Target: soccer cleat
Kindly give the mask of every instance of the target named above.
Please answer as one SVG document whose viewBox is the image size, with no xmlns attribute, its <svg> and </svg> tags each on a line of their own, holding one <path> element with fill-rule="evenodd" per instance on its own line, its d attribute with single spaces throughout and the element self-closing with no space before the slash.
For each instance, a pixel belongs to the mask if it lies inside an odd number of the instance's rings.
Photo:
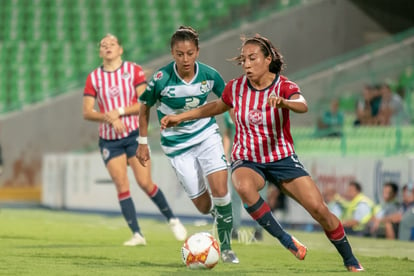
<svg viewBox="0 0 414 276">
<path fill-rule="evenodd" d="M 346 266 L 347 270 L 351 272 L 363 272 L 364 270 L 364 269 L 360 263 L 359 263 L 355 265 L 350 265 Z"/>
<path fill-rule="evenodd" d="M 183 225 L 178 218 L 172 218 L 169 220 L 169 224 L 173 233 L 175 237 L 178 241 L 183 241 L 186 239 L 187 235 L 187 231 L 185 227 Z"/>
<path fill-rule="evenodd" d="M 223 250 L 221 254 L 222 261 L 225 263 L 229 263 L 238 264 L 239 262 L 239 260 L 233 250 L 227 249 L 228 250 Z"/>
<path fill-rule="evenodd" d="M 146 245 L 146 241 L 144 237 L 140 234 L 135 232 L 131 239 L 123 243 L 125 244 L 122 245 L 127 246 L 133 246 L 142 245 Z"/>
<path fill-rule="evenodd" d="M 289 248 L 289 249 L 294 256 L 298 259 L 300 260 L 304 260 L 307 253 L 307 247 L 299 242 L 297 239 L 292 236 L 292 241 L 294 244 L 296 248 Z"/>
</svg>

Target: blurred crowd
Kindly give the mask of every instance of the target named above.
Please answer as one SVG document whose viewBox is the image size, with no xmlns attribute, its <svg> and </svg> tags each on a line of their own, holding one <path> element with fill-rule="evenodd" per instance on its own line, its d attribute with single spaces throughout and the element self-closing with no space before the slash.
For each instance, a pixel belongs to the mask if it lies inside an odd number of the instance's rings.
<svg viewBox="0 0 414 276">
<path fill-rule="evenodd" d="M 365 84 L 355 103 L 355 119 L 353 123 L 354 126 L 380 126 L 403 125 L 407 125 L 412 123 L 414 110 L 410 104 L 414 89 L 414 71 L 412 66 L 408 66 L 395 81 L 388 81 L 376 84 Z M 316 125 L 317 131 L 317 135 L 323 137 L 338 137 L 342 136 L 342 130 L 345 123 L 345 113 L 341 106 L 341 99 L 339 97 L 330 99 L 328 107 L 322 108 L 322 113 L 318 116 Z"/>
<path fill-rule="evenodd" d="M 384 182 L 382 189 L 382 200 L 377 204 L 370 198 L 363 193 L 361 185 L 356 181 L 350 181 L 344 194 L 340 195 L 333 186 L 326 186 L 323 190 L 323 195 L 326 203 L 331 211 L 340 218 L 347 234 L 368 237 L 404 240 L 407 241 L 414 241 L 414 184 L 410 183 L 403 186 L 400 193 L 399 185 L 394 182 Z"/>
<path fill-rule="evenodd" d="M 361 98 L 358 100 L 356 108 L 356 119 L 354 122 L 354 126 L 363 125 L 379 125 L 384 126 L 401 124 L 405 125 L 410 123 L 410 117 L 406 110 L 403 98 L 400 94 L 392 90 L 390 85 L 386 83 L 375 85 L 366 85 L 364 86 Z"/>
</svg>

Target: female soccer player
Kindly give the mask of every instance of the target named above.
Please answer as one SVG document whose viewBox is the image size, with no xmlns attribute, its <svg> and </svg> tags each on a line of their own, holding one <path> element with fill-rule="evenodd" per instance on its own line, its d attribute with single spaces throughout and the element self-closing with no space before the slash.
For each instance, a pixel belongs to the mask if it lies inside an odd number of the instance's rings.
<svg viewBox="0 0 414 276">
<path fill-rule="evenodd" d="M 231 248 L 232 216 L 232 206 L 227 187 L 227 166 L 220 134 L 214 118 L 206 118 L 182 124 L 174 128 L 161 131 L 161 145 L 186 193 L 198 210 L 204 214 L 212 213 L 216 221 L 223 262 L 230 263 L 240 262 Z M 140 112 L 140 134 L 137 155 L 142 165 L 146 166 L 150 158 L 149 149 L 147 145 L 147 137 L 150 108 L 158 102 L 157 112 L 160 120 L 164 115 L 180 113 L 197 107 L 205 103 L 209 94 L 213 91 L 219 98 L 225 85 L 224 81 L 216 70 L 202 63 L 196 61 L 199 54 L 199 40 L 198 33 L 190 27 L 181 26 L 172 36 L 170 43 L 173 61 L 155 73 L 145 92 L 138 98 L 142 104 Z M 212 195 L 211 199 L 205 180 L 206 176 Z"/>
<path fill-rule="evenodd" d="M 173 213 L 160 188 L 152 181 L 150 164 L 145 167 L 140 164 L 135 155 L 137 147 L 139 104 L 137 99 L 146 87 L 146 80 L 142 68 L 137 64 L 122 60 L 123 49 L 117 37 L 109 33 L 100 41 L 99 52 L 104 64 L 88 74 L 84 90 L 83 105 L 83 115 L 84 119 L 100 123 L 99 132 L 99 145 L 103 160 L 110 175 L 115 184 L 122 213 L 133 234 L 132 238 L 123 244 L 127 246 L 145 245 L 146 241 L 140 229 L 137 219 L 134 203 L 130 195 L 129 181 L 127 175 L 127 166 L 129 165 L 133 171 L 136 181 L 143 191 L 148 195 L 168 221 L 177 240 L 184 240 L 187 234 L 186 230 L 179 220 Z M 99 107 L 99 112 L 94 109 L 96 99 Z"/>
<path fill-rule="evenodd" d="M 294 150 L 290 127 L 289 112 L 304 113 L 308 110 L 307 103 L 296 84 L 280 74 L 284 63 L 281 55 L 268 39 L 259 35 L 249 38 L 245 39 L 242 45 L 241 53 L 236 59 L 244 70 L 244 75 L 236 79 L 231 80 L 226 86 L 220 99 L 184 113 L 164 117 L 161 121 L 162 128 L 184 124 L 189 120 L 217 115 L 233 108 L 235 116 L 236 132 L 232 152 L 232 175 L 233 183 L 242 200 L 247 211 L 265 230 L 275 237 L 301 261 L 305 258 L 307 248 L 284 230 L 273 216 L 267 203 L 260 197 L 258 190 L 262 189 L 266 180 L 277 185 L 281 190 L 302 205 L 322 227 L 330 241 L 334 244 L 341 255 L 346 268 L 351 271 L 363 271 L 363 268 L 353 254 L 342 225 L 339 219 L 329 211 L 316 185 L 299 160 Z"/>
</svg>

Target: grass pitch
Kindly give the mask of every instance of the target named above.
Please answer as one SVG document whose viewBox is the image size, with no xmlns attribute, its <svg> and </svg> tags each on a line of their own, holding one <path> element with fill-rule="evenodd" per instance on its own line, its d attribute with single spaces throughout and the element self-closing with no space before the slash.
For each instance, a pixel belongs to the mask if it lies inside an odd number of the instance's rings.
<svg viewBox="0 0 414 276">
<path fill-rule="evenodd" d="M 266 232 L 263 241 L 250 243 L 248 239 L 233 242 L 233 248 L 237 253 L 241 263 L 237 265 L 220 263 L 210 271 L 194 271 L 187 269 L 181 260 L 180 251 L 182 243 L 175 240 L 167 224 L 159 220 L 140 219 L 139 223 L 147 240 L 148 245 L 140 247 L 125 247 L 121 244 L 131 236 L 130 232 L 121 216 L 110 216 L 38 209 L 27 209 L 1 208 L 0 213 L 0 275 L 176 275 L 268 275 L 341 275 L 347 273 L 338 254 L 322 232 L 313 233 L 290 231 L 310 249 L 305 261 L 299 261 Z M 364 238 L 349 237 L 354 251 L 366 270 L 366 275 L 414 275 L 414 243 Z M 212 226 L 208 225 L 198 227 L 191 224 L 186 224 L 189 233 L 211 230 Z M 246 233 L 250 230 L 246 228 Z"/>
</svg>

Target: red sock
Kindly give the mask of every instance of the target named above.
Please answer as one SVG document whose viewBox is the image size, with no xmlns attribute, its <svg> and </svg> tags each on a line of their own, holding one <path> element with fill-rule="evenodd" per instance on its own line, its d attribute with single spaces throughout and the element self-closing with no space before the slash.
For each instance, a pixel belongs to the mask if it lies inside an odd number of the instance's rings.
<svg viewBox="0 0 414 276">
<path fill-rule="evenodd" d="M 343 239 L 345 235 L 345 232 L 342 224 L 339 221 L 339 224 L 337 228 L 331 231 L 329 231 L 325 230 L 325 233 L 328 238 L 332 241 L 337 241 Z"/>
</svg>

